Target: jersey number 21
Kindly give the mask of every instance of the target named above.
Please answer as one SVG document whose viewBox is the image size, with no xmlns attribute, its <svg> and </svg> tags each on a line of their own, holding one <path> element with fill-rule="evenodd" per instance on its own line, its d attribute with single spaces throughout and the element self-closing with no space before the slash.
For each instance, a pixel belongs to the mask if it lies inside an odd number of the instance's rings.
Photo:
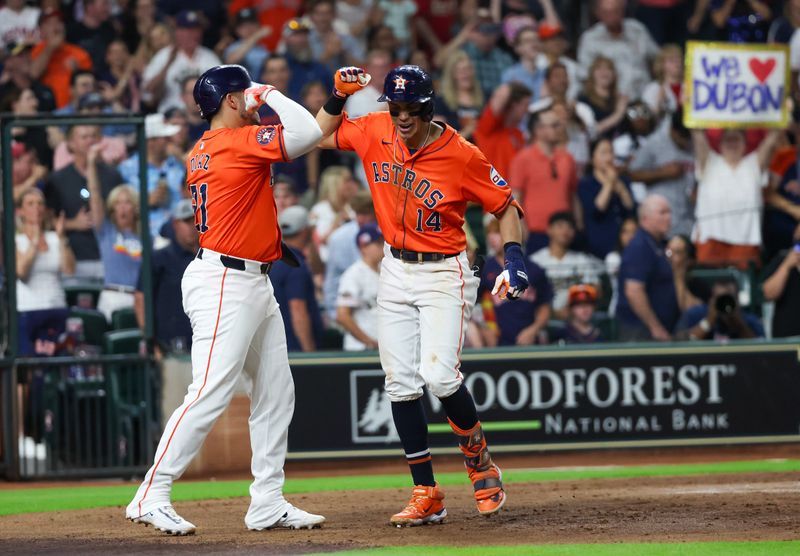
<svg viewBox="0 0 800 556">
<path fill-rule="evenodd" d="M 189 186 L 193 201 L 193 207 L 196 216 L 199 209 L 200 213 L 200 223 L 194 225 L 201 234 L 208 230 L 207 219 L 207 209 L 206 205 L 207 201 L 207 183 L 203 183 L 201 184 L 192 184 Z M 197 223 L 197 216 L 194 217 Z"/>
</svg>

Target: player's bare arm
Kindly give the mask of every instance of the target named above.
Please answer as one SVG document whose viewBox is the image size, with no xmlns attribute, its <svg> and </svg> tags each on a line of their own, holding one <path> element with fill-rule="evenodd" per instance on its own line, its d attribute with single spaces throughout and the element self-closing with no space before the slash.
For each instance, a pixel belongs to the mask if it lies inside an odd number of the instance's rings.
<svg viewBox="0 0 800 556">
<path fill-rule="evenodd" d="M 342 120 L 342 112 L 348 97 L 369 84 L 372 77 L 359 67 L 340 67 L 334 74 L 334 89 L 329 99 L 317 114 L 316 121 L 322 131 L 322 139 L 319 143 L 319 147 L 330 149 L 336 148 L 335 141 L 333 134 L 339 126 Z"/>
</svg>

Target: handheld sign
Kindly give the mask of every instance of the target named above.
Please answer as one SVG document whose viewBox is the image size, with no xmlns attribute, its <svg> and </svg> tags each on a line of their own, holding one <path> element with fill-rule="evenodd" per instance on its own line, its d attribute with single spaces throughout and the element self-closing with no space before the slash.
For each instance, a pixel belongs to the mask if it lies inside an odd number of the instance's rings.
<svg viewBox="0 0 800 556">
<path fill-rule="evenodd" d="M 684 124 L 690 128 L 706 128 L 784 127 L 788 124 L 789 114 L 784 99 L 790 90 L 790 68 L 788 62 L 788 47 L 783 45 L 716 43 L 689 41 L 687 45 L 684 96 Z"/>
</svg>

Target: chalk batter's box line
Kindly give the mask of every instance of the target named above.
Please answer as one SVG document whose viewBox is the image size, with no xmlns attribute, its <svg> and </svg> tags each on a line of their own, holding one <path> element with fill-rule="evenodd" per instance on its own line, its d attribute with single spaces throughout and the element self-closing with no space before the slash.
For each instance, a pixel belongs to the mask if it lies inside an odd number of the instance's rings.
<svg viewBox="0 0 800 556">
<path fill-rule="evenodd" d="M 756 54 L 760 52 L 783 52 L 785 56 L 784 71 L 784 87 L 787 97 L 791 92 L 791 65 L 789 57 L 789 46 L 784 44 L 744 44 L 721 42 L 687 41 L 684 65 L 685 70 L 684 83 L 684 125 L 688 128 L 728 128 L 732 129 L 753 128 L 786 128 L 789 122 L 790 114 L 787 106 L 784 101 L 781 111 L 781 120 L 774 121 L 722 122 L 718 120 L 704 120 L 693 118 L 691 114 L 691 100 L 694 94 L 691 67 L 696 49 L 701 48 L 708 50 L 733 50 L 744 51 Z"/>
</svg>

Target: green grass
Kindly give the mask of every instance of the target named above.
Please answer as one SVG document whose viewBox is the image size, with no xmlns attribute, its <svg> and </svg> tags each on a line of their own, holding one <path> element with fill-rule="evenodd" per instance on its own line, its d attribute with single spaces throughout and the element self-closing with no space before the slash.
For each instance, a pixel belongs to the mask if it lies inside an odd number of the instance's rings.
<svg viewBox="0 0 800 556">
<path fill-rule="evenodd" d="M 516 483 L 564 480 L 674 476 L 735 473 L 800 472 L 800 460 L 753 460 L 714 463 L 616 467 L 593 467 L 570 469 L 509 469 L 504 472 L 504 480 L 511 484 Z M 125 506 L 133 496 L 138 485 L 133 484 L 102 486 L 94 484 L 78 483 L 71 487 L 35 488 L 0 490 L 0 515 L 119 506 Z M 287 479 L 284 491 L 287 495 L 323 491 L 405 488 L 409 486 L 409 476 L 404 474 Z M 232 481 L 178 482 L 173 486 L 172 501 L 184 501 L 243 497 L 248 495 L 249 480 Z M 437 479 L 442 486 L 467 484 L 468 480 L 463 472 L 437 474 Z"/>
<path fill-rule="evenodd" d="M 800 541 L 777 541 L 773 542 L 716 542 L 593 544 L 564 544 L 497 546 L 460 548 L 441 546 L 418 546 L 390 547 L 355 551 L 337 552 L 337 556 L 399 556 L 423 554 L 427 556 L 471 555 L 478 556 L 517 556 L 523 554 L 542 556 L 574 556 L 578 555 L 607 556 L 736 556 L 746 555 L 794 556 L 800 553 Z"/>
</svg>

